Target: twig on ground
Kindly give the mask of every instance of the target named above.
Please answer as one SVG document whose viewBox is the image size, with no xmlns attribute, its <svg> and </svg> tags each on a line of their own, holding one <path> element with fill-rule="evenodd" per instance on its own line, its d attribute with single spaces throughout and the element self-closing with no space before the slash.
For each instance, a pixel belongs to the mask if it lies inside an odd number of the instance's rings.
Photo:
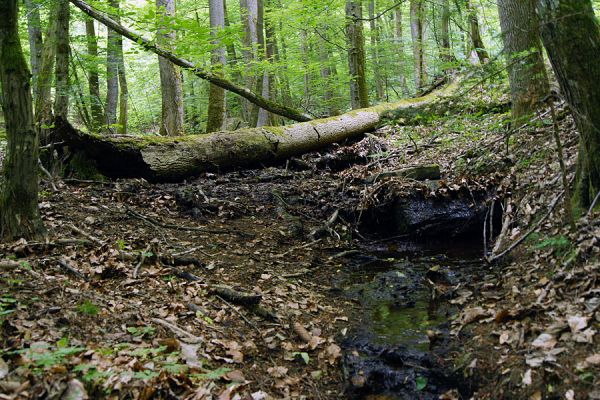
<svg viewBox="0 0 600 400">
<path fill-rule="evenodd" d="M 294 247 L 287 251 L 277 256 L 278 257 L 283 257 L 293 252 L 293 251 L 301 249 L 310 247 L 313 245 L 318 243 L 322 241 L 322 238 L 318 239 L 317 239 L 298 247 Z"/>
<path fill-rule="evenodd" d="M 157 318 L 152 318 L 151 321 L 169 329 L 174 333 L 181 338 L 187 338 L 189 342 L 194 344 L 203 342 L 203 338 L 194 335 L 181 328 L 180 327 L 165 320 Z"/>
<path fill-rule="evenodd" d="M 201 249 L 201 247 L 195 247 L 190 249 L 176 253 L 173 253 L 172 256 L 175 257 L 186 255 L 197 251 L 208 257 L 214 257 L 218 254 L 211 254 Z"/>
<path fill-rule="evenodd" d="M 162 228 L 178 230 L 200 232 L 204 233 L 221 234 L 235 234 L 240 236 L 244 236 L 245 234 L 241 232 L 237 231 L 233 231 L 217 229 L 194 227 L 189 227 L 172 224 L 163 223 L 152 218 L 145 216 L 134 210 L 130 208 L 127 208 L 127 213 L 134 217 L 148 222 L 154 225 L 162 227 Z"/>
<path fill-rule="evenodd" d="M 91 242 L 95 243 L 100 246 L 104 246 L 105 242 L 104 242 L 98 238 L 86 232 L 74 225 L 69 225 L 72 231 L 76 232 L 90 240 Z"/>
<path fill-rule="evenodd" d="M 509 253 L 520 244 L 532 233 L 539 228 L 552 213 L 557 204 L 560 199 L 564 195 L 564 191 L 558 195 L 554 198 L 550 205 L 547 213 L 528 231 L 501 253 L 497 255 L 491 255 L 491 257 L 486 257 L 486 261 L 490 264 L 499 260 Z"/>
<path fill-rule="evenodd" d="M 88 281 L 88 278 L 80 272 L 75 269 L 71 266 L 66 258 L 60 258 L 58 261 L 58 265 L 67 272 L 85 281 Z"/>
<path fill-rule="evenodd" d="M 215 294 L 215 298 L 216 297 L 220 300 L 233 311 L 239 316 L 249 325 L 255 329 L 259 334 L 263 334 L 262 333 L 259 328 L 236 308 L 226 300 L 224 298 L 217 294 Z"/>
<path fill-rule="evenodd" d="M 43 173 L 48 179 L 49 182 L 52 187 L 52 188 L 56 193 L 58 190 L 58 189 L 55 183 L 55 179 L 54 178 L 50 173 L 43 165 L 40 159 L 38 159 L 38 165 L 40 169 Z"/>
<path fill-rule="evenodd" d="M 141 254 L 139 262 L 136 265 L 133 272 L 133 279 L 137 279 L 139 270 L 144 263 L 146 256 L 152 247 L 150 243 L 146 248 Z"/>
<path fill-rule="evenodd" d="M 597 203 L 600 198 L 600 190 L 595 197 L 588 210 L 586 214 L 586 216 L 590 216 Z"/>
</svg>

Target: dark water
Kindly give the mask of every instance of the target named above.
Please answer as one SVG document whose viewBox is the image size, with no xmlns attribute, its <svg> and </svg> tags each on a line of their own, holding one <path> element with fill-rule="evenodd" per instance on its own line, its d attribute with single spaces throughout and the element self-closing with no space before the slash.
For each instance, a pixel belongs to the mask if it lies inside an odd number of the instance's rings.
<svg viewBox="0 0 600 400">
<path fill-rule="evenodd" d="M 453 371 L 446 359 L 451 351 L 460 351 L 453 342 L 449 334 L 450 319 L 457 312 L 457 308 L 449 303 L 457 286 L 472 279 L 481 269 L 479 242 L 454 242 L 449 246 L 427 246 L 405 243 L 380 245 L 365 249 L 364 253 L 347 260 L 347 264 L 334 283 L 342 292 L 344 297 L 358 304 L 354 311 L 352 327 L 342 341 L 345 352 L 344 365 L 348 380 L 348 398 L 361 399 L 437 399 L 440 394 L 457 387 L 466 395 L 469 389 Z"/>
</svg>

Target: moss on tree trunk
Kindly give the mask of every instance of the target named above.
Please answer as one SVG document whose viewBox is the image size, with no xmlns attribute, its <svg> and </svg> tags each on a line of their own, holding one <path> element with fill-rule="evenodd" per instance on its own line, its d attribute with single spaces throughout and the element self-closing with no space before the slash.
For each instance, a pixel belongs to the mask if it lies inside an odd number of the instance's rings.
<svg viewBox="0 0 600 400">
<path fill-rule="evenodd" d="M 4 167 L 4 180 L 0 197 L 0 235 L 5 241 L 23 237 L 29 239 L 42 237 L 45 233 L 38 207 L 38 178 L 37 173 L 38 151 L 38 136 L 34 128 L 31 91 L 30 86 L 30 75 L 22 51 L 18 33 L 18 11 L 17 0 L 2 0 L 0 4 L 0 80 L 2 84 L 3 110 L 6 121 L 6 129 L 8 146 Z"/>
</svg>

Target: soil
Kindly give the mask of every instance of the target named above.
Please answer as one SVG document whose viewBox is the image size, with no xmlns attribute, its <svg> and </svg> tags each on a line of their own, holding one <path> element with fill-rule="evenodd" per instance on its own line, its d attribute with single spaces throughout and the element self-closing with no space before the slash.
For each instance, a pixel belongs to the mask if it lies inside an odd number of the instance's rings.
<svg viewBox="0 0 600 400">
<path fill-rule="evenodd" d="M 0 246 L 2 293 L 0 299 L 0 391 L 2 398 L 115 398 L 248 399 L 289 398 L 331 399 L 344 398 L 597 398 L 598 354 L 598 245 L 600 225 L 596 212 L 579 219 L 577 232 L 568 233 L 560 205 L 520 246 L 492 265 L 485 264 L 497 240 L 501 241 L 497 255 L 541 219 L 561 187 L 549 124 L 534 125 L 507 138 L 501 124 L 507 115 L 491 112 L 482 116 L 458 115 L 416 126 L 387 126 L 360 141 L 332 147 L 325 154 L 313 153 L 284 164 L 261 169 L 207 174 L 187 183 L 154 185 L 141 180 L 106 182 L 77 179 L 57 180 L 57 192 L 46 181 L 40 204 L 50 241 L 43 243 L 20 241 Z M 378 230 L 374 215 L 384 218 L 399 196 L 456 200 L 474 193 L 487 193 L 488 210 L 500 208 L 508 228 L 501 233 L 499 224 L 466 231 L 466 242 L 447 236 L 407 235 Z M 399 176 L 367 184 L 364 179 L 380 172 L 433 163 L 440 165 L 443 178 L 435 184 Z M 569 115 L 560 120 L 569 171 L 573 174 L 577 139 Z M 376 311 L 395 314 L 393 334 L 385 330 L 386 318 L 372 319 Z M 383 358 L 387 382 L 368 372 L 381 370 Z M 365 271 L 365 260 L 381 267 Z M 432 304 L 438 304 L 438 313 L 425 310 Z M 485 221 L 498 221 L 486 214 Z M 414 315 L 414 325 L 405 316 Z"/>
</svg>

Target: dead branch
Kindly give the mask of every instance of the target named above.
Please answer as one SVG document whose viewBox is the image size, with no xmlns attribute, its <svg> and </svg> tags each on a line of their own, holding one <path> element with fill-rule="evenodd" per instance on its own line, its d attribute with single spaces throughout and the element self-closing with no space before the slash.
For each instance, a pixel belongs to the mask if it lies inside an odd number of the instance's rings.
<svg viewBox="0 0 600 400">
<path fill-rule="evenodd" d="M 88 278 L 80 272 L 78 271 L 70 265 L 68 260 L 65 258 L 60 258 L 58 261 L 58 265 L 67 272 L 75 276 L 80 279 L 85 280 L 83 281 L 88 281 Z"/>
<path fill-rule="evenodd" d="M 532 233 L 538 229 L 552 213 L 558 202 L 562 197 L 564 195 L 564 191 L 563 191 L 553 199 L 546 214 L 528 231 L 501 253 L 497 255 L 492 255 L 488 258 L 487 256 L 485 260 L 489 263 L 495 262 L 501 259 L 513 250 L 520 244 Z"/>
<path fill-rule="evenodd" d="M 217 295 L 236 304 L 245 305 L 255 305 L 261 302 L 262 296 L 258 294 L 238 291 L 228 286 L 224 285 L 211 285 L 210 289 L 212 293 Z"/>
<path fill-rule="evenodd" d="M 194 344 L 203 342 L 203 338 L 194 335 L 181 328 L 180 327 L 165 320 L 157 318 L 152 318 L 151 321 L 158 324 L 163 326 L 170 330 L 180 338 L 186 338 L 188 342 Z"/>
</svg>

